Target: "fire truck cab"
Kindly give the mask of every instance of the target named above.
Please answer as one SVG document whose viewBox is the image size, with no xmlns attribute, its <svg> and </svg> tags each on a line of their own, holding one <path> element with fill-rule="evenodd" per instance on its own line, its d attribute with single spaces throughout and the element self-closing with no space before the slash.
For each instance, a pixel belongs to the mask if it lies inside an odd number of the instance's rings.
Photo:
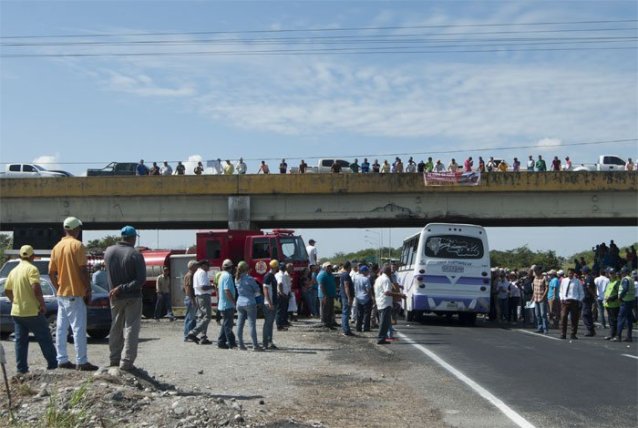
<svg viewBox="0 0 638 428">
<path fill-rule="evenodd" d="M 308 267 L 308 256 L 302 237 L 294 234 L 294 230 L 284 229 L 275 229 L 270 232 L 266 232 L 259 230 L 214 230 L 196 233 L 197 260 L 205 259 L 210 262 L 211 272 L 220 270 L 224 259 L 231 259 L 236 266 L 242 260 L 248 263 L 250 267 L 250 273 L 261 285 L 264 275 L 268 272 L 270 260 L 275 259 L 282 263 L 292 263 L 294 267 L 293 283 L 292 287 L 298 302 L 300 298 L 300 288 L 299 279 L 301 271 Z"/>
</svg>

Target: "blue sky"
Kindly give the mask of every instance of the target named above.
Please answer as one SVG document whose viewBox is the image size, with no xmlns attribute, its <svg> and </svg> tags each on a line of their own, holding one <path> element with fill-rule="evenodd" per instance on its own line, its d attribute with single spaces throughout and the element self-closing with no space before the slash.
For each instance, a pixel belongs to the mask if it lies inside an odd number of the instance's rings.
<svg viewBox="0 0 638 428">
<path fill-rule="evenodd" d="M 250 171 L 255 173 L 262 158 L 274 166 L 283 156 L 295 165 L 303 157 L 310 163 L 321 157 L 391 158 L 396 154 L 414 154 L 417 160 L 431 155 L 447 163 L 450 158 L 485 157 L 570 156 L 575 163 L 592 163 L 602 152 L 635 158 L 638 154 L 636 140 L 622 143 L 571 145 L 636 138 L 638 134 L 637 22 L 638 12 L 634 1 L 472 1 L 244 2 L 133 1 L 41 2 L 0 2 L 0 26 L 3 45 L 0 72 L 0 161 L 35 161 L 81 175 L 85 170 L 116 161 L 189 161 L 245 157 Z M 529 241 L 531 248 L 553 248 L 564 254 L 590 245 L 608 235 L 637 240 L 635 229 L 580 229 L 560 230 L 571 239 L 555 239 L 552 229 L 518 229 L 516 233 L 494 231 L 494 248 L 512 248 Z M 360 230 L 349 232 L 348 243 L 338 244 L 341 231 L 324 231 L 321 235 L 335 234 L 324 254 L 367 246 Z M 420 53 L 362 54 L 360 49 L 386 45 L 391 52 L 412 43 Z M 176 232 L 160 232 L 161 246 L 188 245 L 191 238 Z M 253 51 L 298 49 L 299 54 L 257 55 Z M 224 51 L 225 55 L 155 55 L 195 51 Z M 10 38 L 17 36 L 64 36 L 73 38 Z M 364 43 L 343 45 L 344 36 Z M 356 54 L 334 54 L 353 46 Z M 98 55 L 82 57 L 59 56 L 68 53 Z"/>
</svg>

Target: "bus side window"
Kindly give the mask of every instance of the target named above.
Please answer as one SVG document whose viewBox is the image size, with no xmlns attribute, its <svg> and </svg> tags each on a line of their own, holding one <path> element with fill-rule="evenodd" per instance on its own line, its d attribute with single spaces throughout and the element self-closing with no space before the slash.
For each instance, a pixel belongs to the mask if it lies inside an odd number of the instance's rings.
<svg viewBox="0 0 638 428">
<path fill-rule="evenodd" d="M 416 263 L 418 244 L 418 238 L 414 238 L 411 242 L 411 257 L 409 261 L 409 265 L 412 267 Z"/>
</svg>

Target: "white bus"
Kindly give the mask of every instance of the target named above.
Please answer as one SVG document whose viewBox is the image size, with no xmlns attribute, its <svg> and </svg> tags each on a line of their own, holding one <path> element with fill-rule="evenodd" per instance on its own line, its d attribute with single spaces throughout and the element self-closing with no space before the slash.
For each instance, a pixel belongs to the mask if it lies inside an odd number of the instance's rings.
<svg viewBox="0 0 638 428">
<path fill-rule="evenodd" d="M 468 324 L 473 324 L 478 313 L 488 313 L 490 308 L 490 258 L 486 230 L 480 226 L 464 224 L 430 223 L 420 232 L 404 240 L 400 266 L 397 272 L 397 279 L 407 297 L 404 306 L 406 320 L 412 321 L 426 313 L 434 313 L 440 315 L 449 315 L 458 314 L 461 321 Z"/>
</svg>

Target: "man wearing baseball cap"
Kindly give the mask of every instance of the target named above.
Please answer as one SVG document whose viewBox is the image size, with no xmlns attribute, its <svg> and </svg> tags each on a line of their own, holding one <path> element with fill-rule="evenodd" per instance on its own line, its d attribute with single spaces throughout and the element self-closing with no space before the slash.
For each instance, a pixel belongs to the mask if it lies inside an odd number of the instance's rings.
<svg viewBox="0 0 638 428">
<path fill-rule="evenodd" d="M 142 310 L 142 288 L 146 280 L 146 267 L 144 259 L 140 252 L 136 250 L 134 246 L 138 236 L 136 229 L 131 226 L 126 226 L 121 229 L 121 241 L 107 248 L 104 255 L 104 260 L 107 271 L 112 320 L 109 336 L 110 366 L 119 367 L 124 370 L 134 370 L 134 362 L 137 356 Z"/>
<path fill-rule="evenodd" d="M 54 369 L 58 366 L 55 349 L 45 314 L 46 309 L 40 284 L 40 275 L 38 269 L 32 263 L 34 257 L 33 248 L 29 245 L 25 245 L 20 248 L 19 254 L 21 261 L 9 274 L 5 283 L 5 293 L 11 304 L 11 315 L 14 322 L 16 362 L 17 372 L 22 374 L 27 373 L 29 368 L 27 359 L 29 342 L 29 332 L 33 333 L 47 362 L 47 369 Z"/>
<path fill-rule="evenodd" d="M 69 369 L 75 368 L 84 371 L 95 371 L 98 367 L 89 363 L 87 355 L 87 341 L 86 337 L 87 311 L 86 305 L 91 301 L 91 294 L 90 279 L 87 267 L 86 250 L 78 238 L 81 231 L 82 223 L 77 217 L 67 217 L 62 224 L 66 235 L 52 249 L 48 271 L 52 282 L 57 291 L 58 310 L 57 315 L 56 344 L 58 367 Z M 76 365 L 70 363 L 67 351 L 67 332 L 70 326 L 72 330 L 76 355 Z"/>
</svg>

